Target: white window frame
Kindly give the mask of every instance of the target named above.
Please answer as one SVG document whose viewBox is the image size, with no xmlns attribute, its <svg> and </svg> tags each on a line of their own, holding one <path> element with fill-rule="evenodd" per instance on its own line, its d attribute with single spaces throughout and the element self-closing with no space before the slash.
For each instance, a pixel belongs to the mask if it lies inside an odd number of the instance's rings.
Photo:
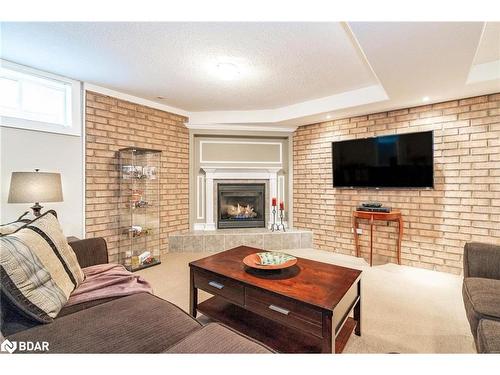
<svg viewBox="0 0 500 375">
<path fill-rule="evenodd" d="M 56 123 L 38 121 L 17 117 L 0 114 L 0 126 L 46 132 L 77 136 L 81 136 L 82 132 L 82 95 L 81 82 L 21 65 L 0 59 L 0 63 L 2 67 L 17 72 L 33 76 L 33 77 L 51 80 L 61 83 L 70 84 L 71 89 L 70 108 L 70 114 L 69 123 L 64 125 Z"/>
</svg>

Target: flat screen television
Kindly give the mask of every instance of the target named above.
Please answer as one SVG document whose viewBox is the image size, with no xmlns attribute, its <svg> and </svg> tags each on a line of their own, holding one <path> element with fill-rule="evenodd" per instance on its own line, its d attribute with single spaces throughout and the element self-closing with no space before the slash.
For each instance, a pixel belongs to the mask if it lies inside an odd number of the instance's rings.
<svg viewBox="0 0 500 375">
<path fill-rule="evenodd" d="M 433 131 L 384 136 L 369 138 L 332 142 L 333 187 L 341 187 L 386 188 L 433 188 Z"/>
</svg>

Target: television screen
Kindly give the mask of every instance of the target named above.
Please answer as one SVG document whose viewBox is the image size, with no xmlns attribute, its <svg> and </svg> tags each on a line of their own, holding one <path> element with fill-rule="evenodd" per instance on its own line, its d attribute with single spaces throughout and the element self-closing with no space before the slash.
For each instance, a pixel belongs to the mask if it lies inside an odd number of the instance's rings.
<svg viewBox="0 0 500 375">
<path fill-rule="evenodd" d="M 374 187 L 417 188 L 433 188 L 433 135 L 432 131 L 361 139 L 336 142 L 332 142 L 333 187 Z"/>
</svg>

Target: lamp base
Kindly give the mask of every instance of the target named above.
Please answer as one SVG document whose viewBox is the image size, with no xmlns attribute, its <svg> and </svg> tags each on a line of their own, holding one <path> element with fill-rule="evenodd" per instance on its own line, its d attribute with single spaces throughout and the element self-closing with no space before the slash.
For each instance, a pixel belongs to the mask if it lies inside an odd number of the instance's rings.
<svg viewBox="0 0 500 375">
<path fill-rule="evenodd" d="M 31 208 L 35 217 L 39 217 L 41 214 L 41 209 L 44 207 L 40 205 L 39 202 L 36 202 Z"/>
</svg>

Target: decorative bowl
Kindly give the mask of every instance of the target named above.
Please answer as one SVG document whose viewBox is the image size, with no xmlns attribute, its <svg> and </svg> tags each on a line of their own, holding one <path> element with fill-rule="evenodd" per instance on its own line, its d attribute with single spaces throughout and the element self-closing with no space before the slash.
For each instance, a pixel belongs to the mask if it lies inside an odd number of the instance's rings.
<svg viewBox="0 0 500 375">
<path fill-rule="evenodd" d="M 284 269 L 292 266 L 297 263 L 297 258 L 287 254 L 279 252 L 262 252 L 248 255 L 243 259 L 243 263 L 249 267 L 258 269 L 269 270 L 275 270 Z"/>
</svg>

